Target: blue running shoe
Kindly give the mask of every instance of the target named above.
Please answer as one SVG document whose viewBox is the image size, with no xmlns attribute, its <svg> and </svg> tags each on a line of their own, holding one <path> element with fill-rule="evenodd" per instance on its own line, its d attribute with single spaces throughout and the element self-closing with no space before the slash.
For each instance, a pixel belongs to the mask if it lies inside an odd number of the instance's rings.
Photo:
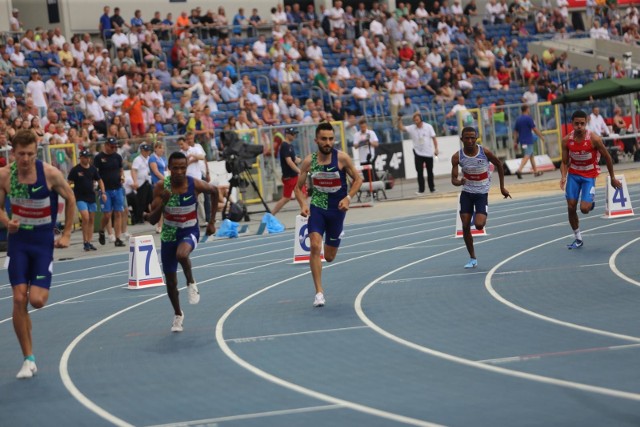
<svg viewBox="0 0 640 427">
<path fill-rule="evenodd" d="M 477 260 L 473 258 L 471 258 L 469 262 L 464 266 L 465 269 L 474 268 L 476 268 L 478 263 L 477 264 Z"/>
<path fill-rule="evenodd" d="M 569 250 L 579 248 L 583 246 L 583 241 L 578 239 L 575 239 L 570 245 L 566 245 Z"/>
</svg>

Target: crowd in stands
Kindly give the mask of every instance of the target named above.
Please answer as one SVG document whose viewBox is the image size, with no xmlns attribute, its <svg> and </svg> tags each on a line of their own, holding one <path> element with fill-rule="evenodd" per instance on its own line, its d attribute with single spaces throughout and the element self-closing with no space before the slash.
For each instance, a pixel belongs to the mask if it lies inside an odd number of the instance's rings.
<svg viewBox="0 0 640 427">
<path fill-rule="evenodd" d="M 567 37 L 574 32 L 593 38 L 617 38 L 631 44 L 639 41 L 637 8 L 621 10 L 595 6 L 595 1 L 587 1 L 587 29 L 581 16 L 570 16 L 566 0 L 543 0 L 541 8 L 526 0 L 490 0 L 482 12 L 472 0 L 434 1 L 429 8 L 422 1 L 414 11 L 408 3 L 400 3 L 393 12 L 375 1 L 369 10 L 362 3 L 355 9 L 336 0 L 331 8 L 275 5 L 267 18 L 241 8 L 228 18 L 223 7 L 205 12 L 198 7 L 177 17 L 157 11 L 150 19 L 137 10 L 132 17 L 121 17 L 119 8 L 106 6 L 96 28 L 101 37 L 78 33 L 67 40 L 60 29 L 24 29 L 16 8 L 10 20 L 11 32 L 4 37 L 0 48 L 0 86 L 1 90 L 0 147 L 5 147 L 19 128 L 32 128 L 41 143 L 71 143 L 92 149 L 109 136 L 122 141 L 120 151 L 134 151 L 130 139 L 154 142 L 161 137 L 193 132 L 211 158 L 220 147 L 216 137 L 220 130 L 317 123 L 327 120 L 355 121 L 359 116 L 409 116 L 413 111 L 440 109 L 442 120 L 455 124 L 455 114 L 462 109 L 499 103 L 532 103 L 555 98 L 563 89 L 560 74 L 573 71 L 566 54 L 547 49 L 540 58 L 527 51 L 527 42 L 539 37 Z M 624 63 L 613 57 L 609 69 L 600 68 L 586 79 L 625 76 Z M 482 23 L 471 25 L 473 17 L 482 18 Z M 479 106 L 469 101 L 482 99 Z"/>
</svg>

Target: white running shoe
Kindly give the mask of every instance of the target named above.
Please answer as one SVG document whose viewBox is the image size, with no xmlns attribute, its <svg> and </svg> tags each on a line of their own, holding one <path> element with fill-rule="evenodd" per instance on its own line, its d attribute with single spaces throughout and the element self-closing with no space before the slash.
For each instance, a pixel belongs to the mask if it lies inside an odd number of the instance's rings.
<svg viewBox="0 0 640 427">
<path fill-rule="evenodd" d="M 313 306 L 316 307 L 323 307 L 325 304 L 325 300 L 324 296 L 322 292 L 315 294 L 315 296 Z"/>
<path fill-rule="evenodd" d="M 16 378 L 20 379 L 24 379 L 31 378 L 37 373 L 37 368 L 35 362 L 34 362 L 30 360 L 24 360 L 22 367 L 16 376 Z"/>
<path fill-rule="evenodd" d="M 194 281 L 194 283 L 188 284 L 187 288 L 188 292 L 188 296 L 189 304 L 190 304 L 194 305 L 199 303 L 200 299 L 199 291 L 197 285 Z"/>
<path fill-rule="evenodd" d="M 181 316 L 175 315 L 174 316 L 171 332 L 182 332 L 183 330 L 184 313 L 183 311 Z"/>
<path fill-rule="evenodd" d="M 115 243 L 116 239 L 115 235 L 111 234 L 107 236 L 109 237 L 108 238 L 109 242 L 114 243 Z"/>
</svg>

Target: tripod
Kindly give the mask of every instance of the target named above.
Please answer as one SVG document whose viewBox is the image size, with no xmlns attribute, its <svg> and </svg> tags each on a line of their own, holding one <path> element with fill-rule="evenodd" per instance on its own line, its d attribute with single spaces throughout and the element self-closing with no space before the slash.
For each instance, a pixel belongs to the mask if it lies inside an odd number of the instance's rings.
<svg viewBox="0 0 640 427">
<path fill-rule="evenodd" d="M 247 169 L 238 173 L 234 173 L 230 181 L 230 185 L 228 195 L 223 208 L 222 214 L 222 218 L 226 219 L 228 215 L 228 209 L 230 202 L 230 197 L 234 188 L 238 188 L 244 199 L 244 196 L 246 192 L 247 185 L 241 185 L 245 182 L 250 183 L 258 196 L 265 209 L 252 212 L 250 213 L 263 213 L 261 212 L 272 213 L 263 198 L 253 177 Z M 245 211 L 244 220 L 246 221 L 250 221 L 249 212 Z"/>
</svg>

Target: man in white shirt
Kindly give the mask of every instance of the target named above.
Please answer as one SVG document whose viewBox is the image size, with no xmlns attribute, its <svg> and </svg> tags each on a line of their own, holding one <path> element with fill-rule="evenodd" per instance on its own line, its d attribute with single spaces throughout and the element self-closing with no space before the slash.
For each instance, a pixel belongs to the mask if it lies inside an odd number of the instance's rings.
<svg viewBox="0 0 640 427">
<path fill-rule="evenodd" d="M 124 92 L 121 86 L 117 86 L 115 87 L 115 91 L 110 97 L 110 99 L 115 110 L 118 111 L 120 110 L 122 104 L 127 97 L 127 96 Z"/>
<path fill-rule="evenodd" d="M 369 30 L 372 35 L 380 38 L 383 39 L 385 34 L 385 28 L 382 23 L 379 19 L 375 19 L 371 21 Z"/>
<path fill-rule="evenodd" d="M 344 18 L 345 12 L 342 6 L 342 1 L 338 0 L 334 3 L 334 7 L 329 10 L 329 15 L 331 27 L 331 30 L 335 31 L 338 36 L 344 34 L 345 27 L 345 23 Z"/>
<path fill-rule="evenodd" d="M 435 45 L 431 50 L 426 59 L 432 68 L 438 69 L 442 67 L 442 58 L 440 54 L 439 48 Z"/>
<path fill-rule="evenodd" d="M 413 113 L 413 125 L 403 126 L 402 121 L 399 122 L 401 131 L 406 131 L 412 139 L 416 173 L 417 171 L 418 190 L 417 195 L 423 195 L 425 191 L 424 169 L 426 165 L 427 173 L 427 182 L 431 193 L 436 191 L 434 182 L 433 167 L 434 156 L 438 156 L 438 146 L 435 132 L 433 128 L 430 124 L 423 122 L 420 112 Z"/>
<path fill-rule="evenodd" d="M 531 84 L 533 85 L 530 85 L 528 91 L 525 91 L 522 97 L 522 102 L 525 104 L 530 104 L 528 105 L 536 104 L 538 101 L 538 95 L 535 89 L 535 85 Z"/>
<path fill-rule="evenodd" d="M 45 117 L 48 107 L 45 84 L 40 80 L 40 76 L 38 70 L 34 68 L 31 71 L 31 80 L 27 83 L 25 93 L 32 98 L 34 106 L 38 107 L 39 113 L 39 117 Z"/>
<path fill-rule="evenodd" d="M 129 44 L 129 40 L 126 34 L 124 34 L 120 28 L 116 26 L 115 31 L 111 39 L 112 41 L 117 50 L 124 46 Z"/>
<path fill-rule="evenodd" d="M 589 122 L 589 129 L 593 131 L 597 135 L 601 137 L 605 137 L 609 136 L 609 129 L 605 122 L 603 117 L 599 114 L 599 107 L 594 106 L 590 115 Z"/>
<path fill-rule="evenodd" d="M 341 59 L 340 65 L 337 69 L 337 76 L 339 80 L 347 80 L 351 79 L 351 75 L 347 64 L 347 60 L 348 59 L 345 58 Z"/>
<path fill-rule="evenodd" d="M 187 132 L 184 138 L 178 138 L 178 144 L 181 150 L 187 157 L 188 163 L 186 175 L 201 180 L 205 177 L 206 171 L 202 171 L 206 166 L 206 155 L 204 150 L 201 145 L 195 142 L 195 135 L 191 132 Z M 204 204 L 204 196 L 201 192 L 198 196 L 198 220 L 201 225 L 206 225 L 206 218 Z"/>
<path fill-rule="evenodd" d="M 317 40 L 313 40 L 311 46 L 306 47 L 306 52 L 308 59 L 314 61 L 318 62 L 322 62 L 323 58 L 323 54 L 322 50 L 318 45 Z"/>
<path fill-rule="evenodd" d="M 19 44 L 15 44 L 14 47 L 14 52 L 10 54 L 9 58 L 14 67 L 21 67 L 19 68 L 25 67 L 25 57 L 22 51 L 21 50 L 21 45 Z"/>
<path fill-rule="evenodd" d="M 107 131 L 107 125 L 104 112 L 102 108 L 99 104 L 95 99 L 94 93 L 90 91 L 86 93 L 85 104 L 85 115 L 88 117 L 92 117 L 93 122 L 93 126 L 97 129 L 100 134 L 106 135 Z"/>
<path fill-rule="evenodd" d="M 403 107 L 405 103 L 404 95 L 406 90 L 403 82 L 399 78 L 397 71 L 392 71 L 392 80 L 387 83 L 387 88 L 389 93 L 390 107 L 390 111 L 394 125 L 397 121 L 397 116 L 399 109 Z"/>
<path fill-rule="evenodd" d="M 60 27 L 56 27 L 54 30 L 54 33 L 52 37 L 51 41 L 61 49 L 66 41 L 65 37 L 64 36 L 61 31 Z"/>
<path fill-rule="evenodd" d="M 148 207 L 151 201 L 152 189 L 151 182 L 151 173 L 148 161 L 152 150 L 151 145 L 144 143 L 139 146 L 140 153 L 134 160 L 131 166 L 131 176 L 132 180 L 131 187 L 136 193 L 136 200 L 137 202 L 135 207 L 137 210 L 133 216 L 142 223 L 143 212 L 148 211 Z"/>
<path fill-rule="evenodd" d="M 369 130 L 366 119 L 362 118 L 359 122 L 360 131 L 356 132 L 353 138 L 353 145 L 354 149 L 357 149 L 360 165 L 373 165 L 376 157 L 376 149 L 379 145 L 379 141 L 376 134 L 373 130 Z M 369 183 L 368 173 L 364 172 L 363 171 L 364 181 Z"/>
<path fill-rule="evenodd" d="M 258 40 L 253 43 L 252 50 L 254 55 L 259 59 L 263 59 L 268 57 L 267 48 L 264 35 L 260 35 Z"/>
</svg>

